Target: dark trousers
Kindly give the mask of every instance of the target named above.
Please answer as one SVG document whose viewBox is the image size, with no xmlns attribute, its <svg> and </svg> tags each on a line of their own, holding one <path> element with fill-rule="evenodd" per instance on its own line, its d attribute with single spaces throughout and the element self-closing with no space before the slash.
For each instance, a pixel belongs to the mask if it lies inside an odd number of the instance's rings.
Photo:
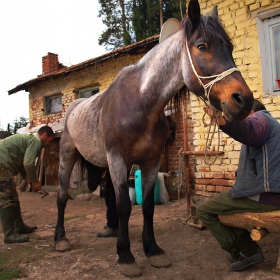
<svg viewBox="0 0 280 280">
<path fill-rule="evenodd" d="M 247 230 L 244 229 L 231 227 L 223 225 L 219 220 L 218 215 L 221 214 L 227 214 L 238 213 L 251 212 L 258 213 L 274 211 L 280 208 L 263 204 L 248 198 L 244 198 L 232 199 L 230 196 L 230 191 L 224 191 L 219 194 L 215 196 L 207 201 L 199 205 L 195 212 L 201 221 L 208 229 L 218 241 L 223 249 L 227 251 L 235 243 L 237 238 L 246 232 Z"/>
<path fill-rule="evenodd" d="M 114 188 L 113 186 L 109 172 L 107 170 L 105 180 L 104 197 L 107 209 L 106 215 L 107 221 L 107 225 L 109 228 L 116 229 L 119 227 L 119 221 L 117 212 L 116 207 L 116 200 Z"/>
</svg>

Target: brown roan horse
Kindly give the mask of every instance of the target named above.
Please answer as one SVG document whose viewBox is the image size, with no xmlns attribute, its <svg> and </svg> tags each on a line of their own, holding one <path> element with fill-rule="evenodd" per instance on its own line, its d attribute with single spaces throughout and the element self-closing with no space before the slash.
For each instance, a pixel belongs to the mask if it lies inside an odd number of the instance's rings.
<svg viewBox="0 0 280 280">
<path fill-rule="evenodd" d="M 87 99 L 78 99 L 71 104 L 67 111 L 65 128 L 61 138 L 60 147 L 59 187 L 57 200 L 58 218 L 55 233 L 56 250 L 61 251 L 70 250 L 70 245 L 65 235 L 64 220 L 64 215 L 68 197 L 68 189 L 71 172 L 76 161 L 82 157 L 96 167 L 109 168 L 110 173 L 116 196 L 117 211 L 119 218 L 119 232 L 117 241 L 118 265 L 121 272 L 126 276 L 133 277 L 141 275 L 141 271 L 131 253 L 128 226 L 131 209 L 127 180 L 127 172 L 133 164 L 139 164 L 142 175 L 143 198 L 142 209 L 144 222 L 142 236 L 143 248 L 153 267 L 167 267 L 172 264 L 164 252 L 156 243 L 153 226 L 154 204 L 153 196 L 155 183 L 160 164 L 160 154 L 165 145 L 168 135 L 168 124 L 163 112 L 164 108 L 174 95 L 184 86 L 197 95 L 204 96 L 206 91 L 206 83 L 215 80 L 208 93 L 208 99 L 215 108 L 223 112 L 227 119 L 234 122 L 243 120 L 250 112 L 253 101 L 253 95 L 236 66 L 232 56 L 233 46 L 227 34 L 219 22 L 216 6 L 209 15 L 201 16 L 198 0 L 191 0 L 188 7 L 188 14 L 182 22 L 180 29 L 157 45 L 136 63 L 122 69 L 111 84 L 106 90 Z"/>
</svg>

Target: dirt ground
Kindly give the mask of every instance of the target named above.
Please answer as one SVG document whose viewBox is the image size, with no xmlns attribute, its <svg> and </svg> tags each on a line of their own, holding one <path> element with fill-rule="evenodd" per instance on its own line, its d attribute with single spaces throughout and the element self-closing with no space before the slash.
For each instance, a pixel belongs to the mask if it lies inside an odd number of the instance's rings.
<svg viewBox="0 0 280 280">
<path fill-rule="evenodd" d="M 105 213 L 106 209 L 104 200 L 95 195 L 90 194 L 79 195 L 74 199 L 68 201 L 65 218 L 66 234 L 72 246 L 72 251 L 62 253 L 54 250 L 54 229 L 57 217 L 56 198 L 56 193 L 52 193 L 48 196 L 42 199 L 40 194 L 36 193 L 19 192 L 21 205 L 24 221 L 28 224 L 36 224 L 39 229 L 30 235 L 30 241 L 22 244 L 4 244 L 2 230 L 0 234 L 0 255 L 6 262 L 0 269 L 4 270 L 10 267 L 18 267 L 22 269 L 21 277 L 16 279 L 34 279 L 38 280 L 63 279 L 67 280 L 88 279 L 129 279 L 121 274 L 117 267 L 116 238 L 98 238 L 95 233 L 102 229 L 105 223 Z M 154 221 L 155 234 L 157 242 L 165 251 L 167 255 L 172 261 L 171 267 L 162 269 L 152 267 L 143 252 L 141 239 L 142 221 L 141 206 L 136 205 L 132 207 L 129 230 L 132 251 L 138 264 L 142 270 L 142 275 L 138 279 L 216 279 L 243 279 L 280 279 L 280 275 L 271 271 L 276 264 L 279 244 L 279 236 L 272 234 L 259 241 L 265 257 L 265 261 L 241 272 L 229 272 L 229 263 L 217 242 L 207 230 L 199 230 L 185 224 L 186 210 L 186 204 L 179 200 L 175 200 L 168 204 L 156 205 Z M 85 196 L 89 199 L 84 202 Z"/>
</svg>

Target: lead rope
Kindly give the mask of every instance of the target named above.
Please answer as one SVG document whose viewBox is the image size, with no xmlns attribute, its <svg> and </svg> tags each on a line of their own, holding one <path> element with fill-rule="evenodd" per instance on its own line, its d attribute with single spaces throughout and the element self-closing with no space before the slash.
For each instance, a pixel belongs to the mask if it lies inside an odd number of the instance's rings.
<svg viewBox="0 0 280 280">
<path fill-rule="evenodd" d="M 210 104 L 215 114 L 215 119 L 214 126 L 210 139 L 211 128 L 213 124 L 210 120 L 210 123 L 208 124 L 206 123 L 205 118 L 206 113 L 204 113 L 203 118 L 204 127 L 205 127 L 209 126 L 207 136 L 206 143 L 204 151 L 205 163 L 209 165 L 210 165 L 214 164 L 217 159 L 219 150 L 220 148 L 220 132 L 219 128 L 217 129 L 218 139 L 218 145 L 215 157 L 213 161 L 211 163 L 210 158 L 210 156 L 208 160 L 207 155 L 207 151 L 211 151 L 210 150 L 214 136 L 218 121 L 217 118 L 217 110 Z M 206 106 L 210 106 L 206 104 L 206 102 L 205 101 Z"/>
<path fill-rule="evenodd" d="M 199 83 L 204 89 L 205 96 L 206 98 L 199 96 L 202 99 L 206 106 L 208 106 L 212 108 L 215 114 L 215 119 L 214 128 L 212 132 L 211 138 L 209 141 L 211 130 L 212 124 L 211 120 L 209 125 L 205 122 L 205 118 L 206 112 L 203 116 L 202 120 L 203 122 L 205 127 L 209 126 L 208 132 L 207 134 L 206 145 L 204 150 L 205 160 L 206 164 L 212 164 L 216 161 L 218 154 L 220 146 L 220 133 L 219 129 L 217 129 L 218 137 L 218 147 L 217 152 L 215 158 L 212 162 L 208 161 L 206 152 L 211 149 L 210 148 L 218 122 L 217 119 L 217 110 L 211 105 L 209 97 L 210 96 L 210 92 L 214 84 L 219 81 L 223 79 L 227 76 L 231 74 L 236 71 L 239 72 L 241 71 L 236 67 L 231 68 L 219 74 L 210 76 L 202 76 L 198 75 L 194 66 L 192 60 L 188 46 L 188 42 L 186 40 L 186 46 L 187 52 L 192 69 L 194 73 L 197 78 Z M 200 80 L 203 79 L 215 79 L 211 81 L 209 83 L 205 84 Z M 208 102 L 205 101 L 207 100 Z"/>
</svg>

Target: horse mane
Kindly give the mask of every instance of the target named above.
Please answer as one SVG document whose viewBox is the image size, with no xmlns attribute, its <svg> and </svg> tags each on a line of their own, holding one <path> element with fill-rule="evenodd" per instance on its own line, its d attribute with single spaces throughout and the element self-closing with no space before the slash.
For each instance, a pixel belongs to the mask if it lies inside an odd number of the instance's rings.
<svg viewBox="0 0 280 280">
<path fill-rule="evenodd" d="M 233 49 L 233 45 L 231 39 L 227 33 L 224 26 L 223 26 L 221 21 L 216 19 L 212 16 L 209 14 L 210 15 L 201 16 L 199 21 L 198 21 L 194 24 L 190 21 L 187 15 L 183 18 L 180 28 L 185 30 L 185 34 L 187 38 L 190 38 L 191 34 L 196 30 L 210 40 L 216 38 L 214 39 L 219 39 L 229 48 L 232 53 Z M 182 38 L 182 44 L 185 44 L 185 38 Z"/>
</svg>

